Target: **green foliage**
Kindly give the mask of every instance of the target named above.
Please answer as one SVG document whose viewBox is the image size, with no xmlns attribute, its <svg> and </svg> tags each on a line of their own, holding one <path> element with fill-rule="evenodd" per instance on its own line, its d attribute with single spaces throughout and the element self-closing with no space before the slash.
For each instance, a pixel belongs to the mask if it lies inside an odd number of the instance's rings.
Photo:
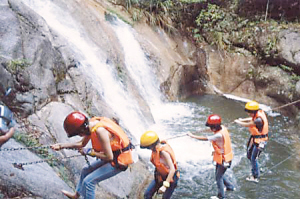
<svg viewBox="0 0 300 199">
<path fill-rule="evenodd" d="M 54 162 L 56 158 L 51 154 L 47 151 L 49 150 L 45 148 L 32 148 L 31 150 L 31 147 L 41 147 L 42 145 L 40 144 L 37 136 L 25 134 L 18 132 L 16 132 L 13 136 L 16 141 L 24 144 L 29 149 L 33 152 L 38 154 L 42 158 L 53 159 L 53 161 L 48 161 L 48 163 L 52 166 L 56 165 L 55 164 L 55 162 Z"/>
<path fill-rule="evenodd" d="M 17 140 L 17 141 L 22 143 L 28 147 L 38 146 L 38 145 L 40 146 L 38 141 L 35 137 L 34 139 L 33 137 L 26 134 L 20 133 L 15 133 L 14 135 L 14 139 Z"/>
<path fill-rule="evenodd" d="M 292 80 L 297 82 L 300 81 L 300 76 L 294 73 L 292 73 L 291 78 Z"/>
<path fill-rule="evenodd" d="M 133 8 L 130 10 L 132 15 L 132 20 L 135 21 L 140 21 L 142 18 L 143 14 L 141 10 L 139 9 Z"/>
<path fill-rule="evenodd" d="M 108 8 L 107 11 L 109 11 L 109 13 L 105 12 L 105 20 L 110 21 L 112 21 L 116 19 L 117 18 L 113 15 L 115 15 L 124 22 L 130 25 L 131 26 L 133 26 L 132 22 L 129 21 L 124 17 L 117 12 L 113 10 Z"/>
<path fill-rule="evenodd" d="M 225 13 L 223 10 L 221 10 L 219 6 L 212 4 L 208 4 L 207 8 L 202 10 L 196 20 L 196 24 L 202 29 L 206 29 L 208 31 L 213 31 L 216 25 L 219 21 L 223 20 L 226 14 Z"/>
<path fill-rule="evenodd" d="M 290 67 L 282 64 L 278 66 L 285 71 L 287 71 L 291 72 L 293 69 Z"/>
<path fill-rule="evenodd" d="M 7 67 L 8 65 L 8 70 L 13 73 L 18 72 L 16 71 L 22 70 L 29 66 L 30 64 L 30 62 L 28 60 L 24 59 L 18 59 L 16 60 L 11 60 L 9 61 Z"/>
<path fill-rule="evenodd" d="M 275 48 L 276 50 L 276 44 L 277 40 L 276 37 L 273 36 L 269 36 L 268 39 L 267 44 L 264 50 L 264 51 L 266 55 L 266 57 L 269 57 L 273 51 Z"/>
<path fill-rule="evenodd" d="M 293 82 L 297 82 L 300 81 L 300 76 L 292 71 L 294 71 L 294 69 L 292 67 L 284 65 L 285 64 L 280 64 L 278 67 L 287 72 L 290 73 L 290 78 Z M 295 87 L 294 83 L 293 85 L 292 83 L 291 87 Z"/>
<path fill-rule="evenodd" d="M 199 29 L 197 28 L 196 28 L 192 30 L 194 40 L 198 42 L 200 42 L 204 41 L 204 39 L 201 34 Z"/>
<path fill-rule="evenodd" d="M 72 174 L 71 174 L 70 170 L 67 169 L 65 165 L 58 165 L 56 171 L 61 179 L 69 185 L 70 187 L 75 188 L 73 183 L 74 183 L 71 179 Z"/>
</svg>

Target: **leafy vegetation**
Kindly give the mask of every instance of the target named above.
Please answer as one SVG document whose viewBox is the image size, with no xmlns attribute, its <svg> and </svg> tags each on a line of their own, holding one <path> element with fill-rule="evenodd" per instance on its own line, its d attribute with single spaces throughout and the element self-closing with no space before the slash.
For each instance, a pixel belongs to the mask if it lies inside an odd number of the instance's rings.
<svg viewBox="0 0 300 199">
<path fill-rule="evenodd" d="M 18 132 L 14 134 L 14 139 L 19 142 L 24 144 L 27 147 L 34 152 L 38 154 L 43 158 L 48 158 L 50 159 L 55 157 L 47 151 L 49 150 L 47 149 L 42 147 L 42 146 L 39 142 L 38 137 L 37 137 L 33 134 L 26 134 Z M 53 162 L 50 162 L 50 164 L 53 164 Z M 41 148 L 37 148 L 40 147 L 41 147 Z"/>
<path fill-rule="evenodd" d="M 8 70 L 13 73 L 15 73 L 20 70 L 22 70 L 29 66 L 30 64 L 30 62 L 28 60 L 24 59 L 19 59 L 17 60 L 10 60 L 7 65 Z"/>
<path fill-rule="evenodd" d="M 296 0 L 291 0 L 288 6 L 279 1 L 245 0 L 230 0 L 226 1 L 218 0 L 128 0 L 115 0 L 114 2 L 125 7 L 131 15 L 134 21 L 144 20 L 151 25 L 161 27 L 170 32 L 179 31 L 191 37 L 196 43 L 205 41 L 222 49 L 232 50 L 232 47 L 242 47 L 250 51 L 255 56 L 259 55 L 262 58 L 267 58 L 276 55 L 276 44 L 277 40 L 276 35 L 271 33 L 277 33 L 282 29 L 286 28 L 287 20 L 298 21 L 300 11 Z M 257 34 L 264 35 L 268 35 L 263 48 L 256 39 Z M 279 15 L 281 16 L 279 23 L 271 18 L 278 20 Z"/>
</svg>

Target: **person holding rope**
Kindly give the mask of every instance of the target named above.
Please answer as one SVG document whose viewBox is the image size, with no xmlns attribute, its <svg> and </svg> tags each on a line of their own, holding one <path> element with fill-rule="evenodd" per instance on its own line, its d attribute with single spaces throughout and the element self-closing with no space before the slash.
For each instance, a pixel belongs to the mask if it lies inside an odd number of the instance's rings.
<svg viewBox="0 0 300 199">
<path fill-rule="evenodd" d="M 153 131 L 147 131 L 140 137 L 140 148 L 144 148 L 152 150 L 151 161 L 154 166 L 155 166 L 154 179 L 149 185 L 144 194 L 144 199 L 151 199 L 156 192 L 163 194 L 163 199 L 169 199 L 173 193 L 178 184 L 179 176 L 180 175 L 178 170 L 174 152 L 169 144 L 165 141 L 160 141 L 158 135 Z"/>
<path fill-rule="evenodd" d="M 2 105 L 0 105 L 0 147 L 10 139 L 14 134 L 15 130 L 14 126 L 15 122 L 13 118 L 13 114 L 6 106 Z"/>
<path fill-rule="evenodd" d="M 95 187 L 97 183 L 116 175 L 121 172 L 126 170 L 133 162 L 131 150 L 133 145 L 131 143 L 128 137 L 119 125 L 114 121 L 105 117 L 94 117 L 89 119 L 81 112 L 76 111 L 69 114 L 64 121 L 64 128 L 69 138 L 70 137 L 78 135 L 82 137 L 82 140 L 76 143 L 58 143 L 51 146 L 52 149 L 59 150 L 66 148 L 78 148 L 80 153 L 84 155 L 89 155 L 98 159 L 90 165 L 86 166 L 82 169 L 80 178 L 77 184 L 75 193 L 70 193 L 62 189 L 62 193 L 69 198 L 76 199 L 81 196 L 86 199 L 95 199 Z M 92 148 L 84 148 L 90 139 L 92 143 Z"/>
<path fill-rule="evenodd" d="M 245 179 L 248 181 L 259 183 L 260 171 L 258 162 L 258 158 L 267 143 L 268 137 L 268 122 L 267 117 L 264 111 L 259 109 L 259 105 L 260 104 L 255 101 L 251 101 L 245 104 L 245 111 L 252 117 L 246 118 L 240 118 L 235 120 L 236 123 L 242 125 L 240 126 L 248 127 L 251 135 L 248 141 L 247 146 L 247 157 L 251 162 L 252 170 L 251 168 L 252 175 L 251 175 Z"/>
<path fill-rule="evenodd" d="M 188 133 L 189 136 L 196 139 L 206 141 L 211 141 L 214 149 L 213 156 L 213 160 L 216 165 L 215 175 L 218 189 L 218 196 L 212 196 L 211 199 L 217 198 L 221 198 L 221 199 L 225 198 L 225 190 L 232 191 L 236 190 L 233 184 L 225 175 L 226 170 L 231 167 L 232 160 L 233 158 L 233 154 L 231 144 L 231 139 L 228 131 L 226 127 L 221 124 L 221 118 L 218 114 L 213 114 L 208 117 L 205 125 L 209 127 L 214 134 L 215 135 L 209 136 L 198 136 L 191 134 L 193 133 Z M 225 184 L 225 189 L 224 187 Z"/>
</svg>

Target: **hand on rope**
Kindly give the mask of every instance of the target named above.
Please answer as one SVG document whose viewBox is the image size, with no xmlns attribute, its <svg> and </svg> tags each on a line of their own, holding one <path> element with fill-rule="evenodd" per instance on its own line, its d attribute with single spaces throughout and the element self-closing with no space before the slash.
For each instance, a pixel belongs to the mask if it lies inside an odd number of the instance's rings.
<svg viewBox="0 0 300 199">
<path fill-rule="evenodd" d="M 95 157 L 95 152 L 93 148 L 82 148 L 78 149 L 78 150 L 81 154 L 86 156 L 87 155 L 94 157 Z"/>
<path fill-rule="evenodd" d="M 83 148 L 78 148 L 80 149 L 73 147 L 65 147 L 61 145 L 63 144 L 53 144 L 55 145 L 51 145 L 51 147 L 52 149 L 57 151 L 62 149 L 66 149 L 79 150 L 77 151 L 81 153 L 81 155 L 83 155 L 85 159 L 87 164 L 88 164 L 89 167 L 90 165 L 90 163 L 88 159 L 87 155 L 93 156 L 94 158 L 95 154 L 93 150 L 93 155 L 91 152 L 89 155 L 87 150 L 85 151 L 83 151 Z M 91 148 L 90 152 L 92 150 Z"/>
</svg>

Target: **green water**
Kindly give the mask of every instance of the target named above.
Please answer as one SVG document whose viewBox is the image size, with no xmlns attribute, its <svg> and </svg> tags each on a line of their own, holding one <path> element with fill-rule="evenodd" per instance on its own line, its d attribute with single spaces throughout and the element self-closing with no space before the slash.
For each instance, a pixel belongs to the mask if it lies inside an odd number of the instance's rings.
<svg viewBox="0 0 300 199">
<path fill-rule="evenodd" d="M 270 139 L 266 148 L 259 158 L 259 163 L 262 170 L 260 182 L 258 184 L 246 181 L 245 178 L 250 174 L 251 168 L 249 160 L 246 157 L 246 146 L 249 136 L 248 129 L 231 122 L 235 119 L 241 117 L 248 117 L 244 110 L 245 103 L 218 96 L 209 95 L 199 96 L 191 97 L 185 101 L 193 110 L 193 116 L 177 122 L 173 121 L 172 127 L 176 129 L 178 134 L 189 131 L 193 131 L 200 128 L 205 128 L 204 124 L 208 115 L 214 113 L 219 114 L 222 118 L 224 123 L 228 128 L 230 132 L 233 145 L 234 154 L 233 167 L 226 172 L 236 185 L 237 190 L 234 192 L 227 192 L 227 198 L 233 199 L 244 198 L 248 199 L 291 198 L 300 198 L 300 167 L 298 155 L 294 155 L 296 145 L 299 145 L 296 138 L 298 132 L 294 132 L 290 129 L 293 125 L 289 119 L 280 115 L 268 114 Z M 214 167 L 206 160 L 200 160 L 191 168 L 179 163 L 181 174 L 181 178 L 172 198 L 180 199 L 185 198 L 210 198 L 210 196 L 217 194 L 217 187 L 215 183 Z M 177 143 L 183 147 L 188 148 L 189 146 L 182 141 Z M 198 144 L 203 144 L 200 140 Z M 196 151 L 193 153 L 201 153 Z M 206 152 L 201 151 L 202 154 Z"/>
</svg>

